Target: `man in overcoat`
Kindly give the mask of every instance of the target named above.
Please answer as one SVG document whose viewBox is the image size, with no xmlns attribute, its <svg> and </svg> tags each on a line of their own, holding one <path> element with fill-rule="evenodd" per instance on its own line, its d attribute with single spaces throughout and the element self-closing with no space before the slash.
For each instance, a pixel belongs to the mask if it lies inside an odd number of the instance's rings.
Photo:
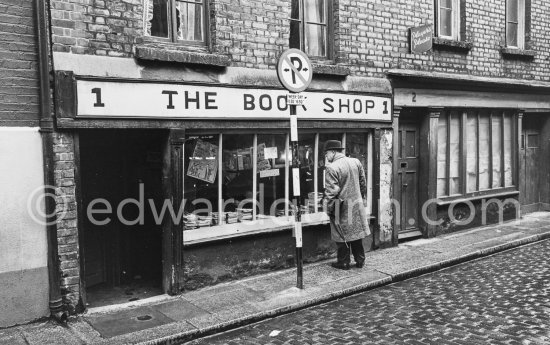
<svg viewBox="0 0 550 345">
<path fill-rule="evenodd" d="M 362 239 L 370 234 L 364 202 L 367 191 L 366 179 L 363 166 L 358 159 L 346 157 L 343 152 L 344 148 L 339 140 L 327 140 L 324 149 L 326 158 L 329 163 L 325 170 L 325 191 L 324 200 L 330 218 L 331 232 L 331 238 L 337 243 L 337 262 L 332 264 L 333 267 L 346 270 L 350 268 L 350 248 L 354 258 L 357 268 L 363 268 L 365 256 Z"/>
</svg>

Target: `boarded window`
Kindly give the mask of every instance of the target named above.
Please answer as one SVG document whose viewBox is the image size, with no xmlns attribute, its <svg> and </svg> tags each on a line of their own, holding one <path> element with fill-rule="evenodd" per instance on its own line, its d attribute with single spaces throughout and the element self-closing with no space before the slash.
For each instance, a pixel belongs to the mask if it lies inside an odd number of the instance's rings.
<svg viewBox="0 0 550 345">
<path fill-rule="evenodd" d="M 513 113 L 504 111 L 472 110 L 451 110 L 440 115 L 438 126 L 437 181 L 437 196 L 444 196 L 460 195 L 480 191 L 513 186 L 515 169 L 513 157 L 515 148 L 513 142 L 515 128 L 513 124 Z"/>
</svg>

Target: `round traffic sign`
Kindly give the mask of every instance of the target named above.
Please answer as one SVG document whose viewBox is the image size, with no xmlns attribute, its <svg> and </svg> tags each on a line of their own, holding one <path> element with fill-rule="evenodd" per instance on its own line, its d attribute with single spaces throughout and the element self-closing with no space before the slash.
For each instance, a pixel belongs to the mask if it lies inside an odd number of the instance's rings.
<svg viewBox="0 0 550 345">
<path fill-rule="evenodd" d="M 311 62 L 305 53 L 297 49 L 289 49 L 284 52 L 279 59 L 277 69 L 278 78 L 283 86 L 288 90 L 292 92 L 300 92 L 306 89 L 311 82 L 313 73 Z"/>
</svg>

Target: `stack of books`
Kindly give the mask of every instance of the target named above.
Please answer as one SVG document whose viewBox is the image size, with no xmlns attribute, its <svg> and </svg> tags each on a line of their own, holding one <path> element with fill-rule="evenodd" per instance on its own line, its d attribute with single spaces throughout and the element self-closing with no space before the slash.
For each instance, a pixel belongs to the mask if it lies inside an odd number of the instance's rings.
<svg viewBox="0 0 550 345">
<path fill-rule="evenodd" d="M 308 193 L 308 198 L 307 203 L 309 207 L 309 213 L 314 213 L 322 211 L 322 205 L 323 193 L 317 193 L 317 204 L 315 204 L 315 192 L 312 192 Z"/>
<path fill-rule="evenodd" d="M 238 219 L 241 223 L 243 221 L 252 220 L 253 218 L 253 209 L 251 208 L 238 208 L 237 211 L 238 215 Z"/>
<path fill-rule="evenodd" d="M 184 230 L 187 230 L 194 229 L 198 228 L 199 225 L 198 218 L 196 215 L 192 214 L 186 214 L 183 216 Z"/>
<path fill-rule="evenodd" d="M 236 212 L 226 212 L 225 215 L 225 220 L 227 224 L 231 224 L 239 222 L 238 221 L 238 213 Z"/>
<path fill-rule="evenodd" d="M 198 216 L 197 223 L 198 227 L 210 227 L 212 224 L 212 216 Z"/>
</svg>

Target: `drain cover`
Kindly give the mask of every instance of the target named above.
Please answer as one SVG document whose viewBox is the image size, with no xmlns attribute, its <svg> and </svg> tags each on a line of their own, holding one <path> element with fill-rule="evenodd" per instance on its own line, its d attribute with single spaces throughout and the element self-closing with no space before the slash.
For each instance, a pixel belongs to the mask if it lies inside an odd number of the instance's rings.
<svg viewBox="0 0 550 345">
<path fill-rule="evenodd" d="M 152 316 L 148 315 L 141 315 L 143 316 L 139 316 L 138 315 L 137 320 L 141 321 L 145 321 L 153 319 L 152 318 Z"/>
</svg>

